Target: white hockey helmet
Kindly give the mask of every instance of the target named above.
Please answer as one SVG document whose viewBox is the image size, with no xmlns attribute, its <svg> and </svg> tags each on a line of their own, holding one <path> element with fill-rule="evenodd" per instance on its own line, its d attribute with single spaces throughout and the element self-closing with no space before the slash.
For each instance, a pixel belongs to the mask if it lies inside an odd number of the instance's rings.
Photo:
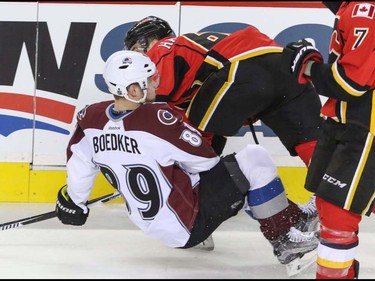
<svg viewBox="0 0 375 281">
<path fill-rule="evenodd" d="M 143 54 L 138 52 L 126 50 L 122 50 L 114 53 L 106 60 L 103 77 L 108 87 L 108 90 L 114 95 L 124 97 L 129 100 L 136 103 L 144 103 L 147 95 L 148 79 L 158 73 L 155 64 L 150 59 L 150 58 Z M 144 94 L 143 98 L 137 101 L 129 98 L 127 90 L 128 86 L 137 82 L 140 86 Z"/>
</svg>

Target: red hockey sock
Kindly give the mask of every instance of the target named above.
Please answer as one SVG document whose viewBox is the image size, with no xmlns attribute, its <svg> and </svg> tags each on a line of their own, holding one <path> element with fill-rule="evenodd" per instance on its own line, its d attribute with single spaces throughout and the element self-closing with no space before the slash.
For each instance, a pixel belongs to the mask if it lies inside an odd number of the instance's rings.
<svg viewBox="0 0 375 281">
<path fill-rule="evenodd" d="M 301 211 L 296 204 L 289 200 L 289 206 L 285 209 L 273 216 L 266 219 L 259 219 L 258 221 L 260 224 L 260 229 L 262 233 L 267 240 L 271 240 L 282 234 L 287 233 L 290 229 L 293 226 L 297 223 L 301 214 Z"/>
<path fill-rule="evenodd" d="M 349 270 L 347 275 L 342 277 L 334 277 L 331 279 L 358 279 L 359 271 L 359 262 L 356 260 L 354 260 Z M 316 279 L 330 279 L 325 275 L 319 274 L 317 271 L 316 275 Z"/>
</svg>

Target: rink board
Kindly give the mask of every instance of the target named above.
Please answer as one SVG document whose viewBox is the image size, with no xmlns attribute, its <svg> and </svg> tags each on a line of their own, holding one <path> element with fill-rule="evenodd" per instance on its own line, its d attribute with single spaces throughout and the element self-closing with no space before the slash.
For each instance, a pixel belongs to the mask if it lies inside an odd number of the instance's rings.
<svg viewBox="0 0 375 281">
<path fill-rule="evenodd" d="M 66 172 L 64 169 L 58 170 L 32 170 L 28 164 L 22 163 L 0 163 L 0 202 L 34 202 L 49 203 L 55 201 L 57 192 L 66 182 Z M 289 198 L 295 202 L 305 202 L 311 194 L 303 188 L 303 185 L 307 169 L 303 167 L 278 167 L 278 171 L 284 185 Z M 100 173 L 96 181 L 91 197 L 93 198 L 115 191 Z"/>
<path fill-rule="evenodd" d="M 39 2 L 0 2 L 0 33 L 4 38 L 0 42 L 2 54 L 0 85 L 0 202 L 54 202 L 57 190 L 66 183 L 66 147 L 75 127 L 76 122 L 75 115 L 86 105 L 112 98 L 107 89 L 102 76 L 105 61 L 113 52 L 123 49 L 123 35 L 136 21 L 146 16 L 153 15 L 163 18 L 169 22 L 176 35 L 192 32 L 214 31 L 231 32 L 250 26 L 258 28 L 281 45 L 305 37 L 313 38 L 317 47 L 326 59 L 334 19 L 334 15 L 320 2 L 225 1 L 195 2 L 188 1 L 118 2 Z M 265 147 L 275 161 L 288 193 L 294 193 L 289 197 L 298 201 L 305 200 L 310 195 L 303 187 L 306 169 L 299 157 L 291 157 L 274 133 L 259 120 L 254 125 L 255 134 L 260 144 Z M 223 153 L 237 152 L 249 143 L 255 143 L 248 126 L 243 126 L 235 136 L 229 138 Z M 92 196 L 114 191 L 103 176 L 98 176 Z"/>
</svg>

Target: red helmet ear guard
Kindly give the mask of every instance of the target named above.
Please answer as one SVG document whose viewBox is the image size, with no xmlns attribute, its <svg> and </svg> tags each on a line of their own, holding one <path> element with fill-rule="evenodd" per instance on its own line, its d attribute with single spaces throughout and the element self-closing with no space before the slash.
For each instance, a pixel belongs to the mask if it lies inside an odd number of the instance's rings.
<svg viewBox="0 0 375 281">
<path fill-rule="evenodd" d="M 175 36 L 175 34 L 168 23 L 164 20 L 155 16 L 149 16 L 144 18 L 136 23 L 133 27 L 129 29 L 125 36 L 124 41 L 124 45 L 126 50 L 130 50 L 133 45 L 137 43 L 141 45 L 145 53 L 147 49 L 149 42 L 154 39 L 160 40 L 161 39 L 170 36 Z"/>
</svg>

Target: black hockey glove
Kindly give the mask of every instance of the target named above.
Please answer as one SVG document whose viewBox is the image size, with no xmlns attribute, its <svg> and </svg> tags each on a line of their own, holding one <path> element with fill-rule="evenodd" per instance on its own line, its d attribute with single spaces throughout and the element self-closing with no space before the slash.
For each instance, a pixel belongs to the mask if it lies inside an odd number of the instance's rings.
<svg viewBox="0 0 375 281">
<path fill-rule="evenodd" d="M 85 215 L 84 210 L 78 206 L 72 201 L 67 192 L 67 185 L 64 185 L 59 191 L 57 195 L 56 210 L 57 216 L 62 223 L 64 224 L 80 226 L 85 223 L 89 214 L 89 210 Z"/>
<path fill-rule="evenodd" d="M 308 61 L 312 61 L 319 62 L 323 63 L 323 58 L 318 49 L 315 48 L 311 43 L 304 39 L 297 42 L 292 42 L 286 45 L 282 53 L 284 62 L 289 68 L 289 73 L 292 73 L 298 80 L 298 82 L 302 84 L 310 82 L 311 80 L 310 76 L 305 75 L 304 72 Z"/>
</svg>

